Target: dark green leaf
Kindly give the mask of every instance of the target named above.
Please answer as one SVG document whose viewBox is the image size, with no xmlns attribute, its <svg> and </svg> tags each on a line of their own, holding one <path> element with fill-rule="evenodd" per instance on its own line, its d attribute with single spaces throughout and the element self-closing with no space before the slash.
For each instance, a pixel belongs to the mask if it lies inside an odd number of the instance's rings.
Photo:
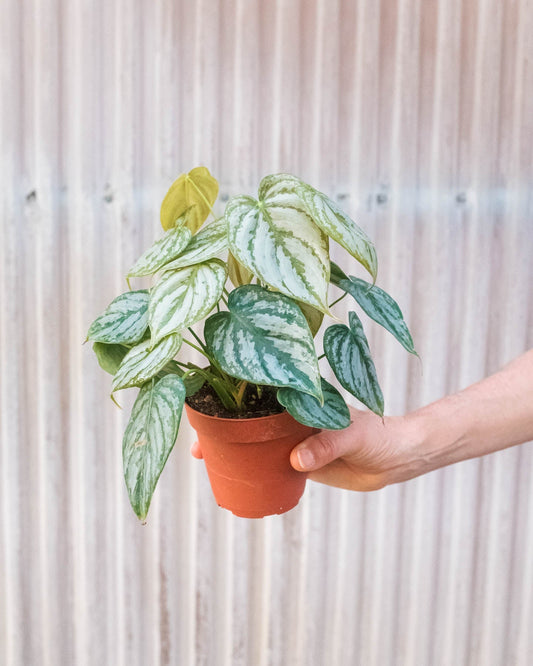
<svg viewBox="0 0 533 666">
<path fill-rule="evenodd" d="M 158 374 L 157 377 L 161 378 L 169 374 L 175 374 L 182 378 L 186 391 L 186 396 L 188 397 L 195 394 L 205 383 L 205 378 L 197 373 L 189 375 L 183 379 L 184 371 L 175 360 L 170 360 Z"/>
<path fill-rule="evenodd" d="M 110 344 L 95 342 L 93 345 L 93 350 L 95 353 L 99 364 L 102 369 L 114 376 L 124 357 L 128 352 L 130 348 L 128 346 L 120 344 Z"/>
<path fill-rule="evenodd" d="M 363 280 L 352 276 L 348 277 L 342 277 L 334 270 L 331 275 L 331 282 L 348 293 L 353 297 L 368 316 L 388 330 L 403 346 L 409 352 L 416 355 L 416 353 L 411 335 L 398 305 L 394 299 L 382 289 Z"/>
<path fill-rule="evenodd" d="M 231 292 L 228 301 L 229 312 L 220 312 L 208 318 L 205 325 L 204 335 L 209 348 L 220 367 L 231 376 L 258 384 L 292 387 L 322 399 L 318 363 L 311 333 L 305 317 L 296 303 L 282 294 L 273 292 L 256 285 L 245 285 Z"/>
<path fill-rule="evenodd" d="M 384 406 L 382 393 L 378 381 L 374 364 L 372 360 L 368 344 L 361 322 L 355 312 L 349 312 L 349 319 L 350 327 L 340 324 L 333 325 L 326 330 L 324 336 L 324 350 L 331 367 L 341 385 L 376 414 L 383 415 Z"/>
<path fill-rule="evenodd" d="M 335 262 L 331 261 L 330 264 L 330 282 L 338 286 L 339 281 L 343 279 L 348 279 L 348 276 L 344 272 Z"/>
<path fill-rule="evenodd" d="M 338 390 L 321 377 L 322 392 L 324 397 L 324 406 L 314 397 L 291 388 L 282 388 L 278 390 L 277 395 L 278 400 L 296 420 L 303 424 L 311 427 L 336 430 L 343 429 L 350 425 L 350 413 L 348 407 Z"/>
</svg>

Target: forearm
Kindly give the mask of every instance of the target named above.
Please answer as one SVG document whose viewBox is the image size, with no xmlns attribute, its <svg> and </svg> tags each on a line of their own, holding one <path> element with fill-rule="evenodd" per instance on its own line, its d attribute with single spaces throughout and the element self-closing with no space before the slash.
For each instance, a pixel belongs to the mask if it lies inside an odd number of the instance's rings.
<svg viewBox="0 0 533 666">
<path fill-rule="evenodd" d="M 290 455 L 295 470 L 308 472 L 313 480 L 343 488 L 361 491 L 375 490 L 391 484 L 405 481 L 450 464 L 489 453 L 533 439 L 533 349 L 515 360 L 499 372 L 454 395 L 448 396 L 404 416 L 387 417 L 383 420 L 371 413 L 352 409 L 352 425 L 342 431 L 322 431 L 299 444 Z"/>
<path fill-rule="evenodd" d="M 456 394 L 446 397 L 416 411 L 405 417 L 406 426 L 412 434 L 411 441 L 421 474 L 459 461 L 487 454 L 517 444 L 533 440 L 533 350 L 530 350 L 493 375 Z"/>
</svg>

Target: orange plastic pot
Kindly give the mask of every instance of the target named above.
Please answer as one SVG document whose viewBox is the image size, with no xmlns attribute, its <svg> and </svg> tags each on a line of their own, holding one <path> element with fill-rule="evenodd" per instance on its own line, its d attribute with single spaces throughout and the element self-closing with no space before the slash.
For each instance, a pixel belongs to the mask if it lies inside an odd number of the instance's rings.
<svg viewBox="0 0 533 666">
<path fill-rule="evenodd" d="M 287 512 L 296 506 L 305 489 L 306 475 L 294 470 L 290 464 L 290 453 L 294 446 L 317 430 L 299 423 L 286 412 L 265 417 L 246 419 L 227 419 L 205 415 L 186 405 L 186 411 L 190 424 L 197 432 L 198 440 L 213 492 L 218 505 L 241 517 L 256 518 Z"/>
</svg>

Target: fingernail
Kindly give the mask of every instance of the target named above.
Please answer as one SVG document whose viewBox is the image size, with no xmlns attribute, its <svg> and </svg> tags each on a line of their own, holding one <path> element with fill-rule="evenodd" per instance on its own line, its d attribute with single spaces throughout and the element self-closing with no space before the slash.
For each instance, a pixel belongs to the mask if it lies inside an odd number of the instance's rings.
<svg viewBox="0 0 533 666">
<path fill-rule="evenodd" d="M 302 469 L 307 469 L 312 468 L 315 462 L 315 458 L 312 452 L 307 448 L 302 448 L 297 451 L 297 457 L 299 464 Z"/>
</svg>

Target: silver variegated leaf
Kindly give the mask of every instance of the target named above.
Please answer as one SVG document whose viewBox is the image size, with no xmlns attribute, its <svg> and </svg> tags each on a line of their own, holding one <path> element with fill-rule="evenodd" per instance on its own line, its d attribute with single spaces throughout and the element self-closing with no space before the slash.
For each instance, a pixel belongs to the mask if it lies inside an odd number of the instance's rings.
<svg viewBox="0 0 533 666">
<path fill-rule="evenodd" d="M 113 379 L 112 387 L 113 391 L 135 386 L 141 386 L 164 369 L 168 362 L 176 355 L 182 344 L 182 336 L 178 333 L 173 333 L 163 338 L 153 346 L 149 340 L 133 347 L 126 355 L 120 365 Z"/>
<path fill-rule="evenodd" d="M 209 348 L 220 367 L 231 376 L 259 384 L 292 387 L 315 396 L 321 401 L 322 395 L 318 363 L 311 333 L 305 318 L 297 304 L 282 294 L 271 292 L 257 285 L 245 285 L 231 292 L 228 301 L 229 312 L 222 312 L 212 315 L 205 323 L 204 335 Z"/>
<path fill-rule="evenodd" d="M 128 346 L 120 344 L 110 344 L 95 342 L 93 348 L 99 364 L 102 369 L 112 375 L 116 373 L 123 359 L 130 349 Z"/>
<path fill-rule="evenodd" d="M 277 395 L 278 402 L 285 407 L 291 416 L 301 423 L 316 428 L 338 430 L 348 427 L 351 423 L 349 409 L 338 390 L 322 378 L 321 383 L 324 400 L 323 406 L 315 397 L 291 388 L 282 388 L 278 390 Z"/>
<path fill-rule="evenodd" d="M 173 332 L 186 328 L 205 317 L 220 299 L 226 279 L 226 267 L 221 261 L 214 259 L 189 267 L 163 273 L 151 292 L 149 308 L 149 320 L 153 343 Z"/>
<path fill-rule="evenodd" d="M 126 292 L 115 298 L 102 314 L 91 324 L 86 339 L 97 342 L 135 344 L 143 338 L 148 326 L 148 310 L 149 294 L 147 290 L 140 290 Z"/>
<path fill-rule="evenodd" d="M 324 350 L 329 363 L 341 385 L 376 414 L 383 416 L 384 405 L 382 392 L 379 385 L 375 368 L 361 322 L 355 312 L 349 312 L 349 327 L 340 323 L 327 328 L 324 335 Z"/>
<path fill-rule="evenodd" d="M 309 304 L 328 314 L 327 293 L 329 270 L 328 239 L 308 215 L 298 194 L 289 189 L 269 188 L 269 179 L 263 179 L 259 191 L 259 200 L 246 196 L 235 197 L 227 205 L 225 215 L 228 222 L 228 236 L 230 249 L 235 258 L 264 282 L 284 294 Z"/>
<path fill-rule="evenodd" d="M 175 375 L 169 375 L 158 381 L 153 380 L 142 387 L 133 406 L 132 412 L 123 439 L 123 463 L 126 485 L 132 507 L 139 518 L 145 520 L 157 482 L 176 439 L 185 397 L 185 388 L 182 380 Z"/>
<path fill-rule="evenodd" d="M 259 193 L 260 199 L 267 191 L 270 197 L 274 197 L 286 194 L 297 195 L 302 200 L 301 193 L 304 188 L 313 188 L 298 177 L 285 173 L 279 173 L 266 176 L 261 181 L 259 189 Z M 300 202 L 299 208 L 304 208 L 303 201 Z"/>
<path fill-rule="evenodd" d="M 389 294 L 380 288 L 356 277 L 340 276 L 332 273 L 332 283 L 353 297 L 368 316 L 386 329 L 397 339 L 408 352 L 417 355 L 411 335 L 398 304 Z"/>
<path fill-rule="evenodd" d="M 201 263 L 215 257 L 221 252 L 227 249 L 228 245 L 227 234 L 227 224 L 225 218 L 221 218 L 200 230 L 192 239 L 184 251 L 172 261 L 163 267 L 163 271 L 173 270 Z"/>
<path fill-rule="evenodd" d="M 377 255 L 373 244 L 363 230 L 341 209 L 328 197 L 300 179 L 289 174 L 282 174 L 269 175 L 263 179 L 260 188 L 260 194 L 266 190 L 271 197 L 280 197 L 286 194 L 296 195 L 300 201 L 299 208 L 304 210 L 322 230 L 326 234 L 342 246 L 367 269 L 375 280 L 377 273 Z"/>
<path fill-rule="evenodd" d="M 365 267 L 375 280 L 377 275 L 378 262 L 374 245 L 363 230 L 327 196 L 311 187 L 307 186 L 300 189 L 298 194 L 302 197 L 309 214 L 319 227 L 330 237 L 342 246 Z"/>
<path fill-rule="evenodd" d="M 184 226 L 176 226 L 165 233 L 163 237 L 155 242 L 136 262 L 128 272 L 127 277 L 138 277 L 150 275 L 156 272 L 162 267 L 176 257 L 179 256 L 188 245 L 192 236 L 191 230 Z"/>
<path fill-rule="evenodd" d="M 93 347 L 100 367 L 111 375 L 115 375 L 121 363 L 125 356 L 130 350 L 129 346 L 118 344 L 94 343 Z M 185 386 L 187 396 L 193 395 L 202 387 L 205 382 L 205 378 L 198 374 L 191 374 L 183 379 Z M 161 378 L 169 374 L 174 374 L 183 378 L 184 370 L 174 360 L 170 360 L 156 375 L 157 378 Z"/>
</svg>

